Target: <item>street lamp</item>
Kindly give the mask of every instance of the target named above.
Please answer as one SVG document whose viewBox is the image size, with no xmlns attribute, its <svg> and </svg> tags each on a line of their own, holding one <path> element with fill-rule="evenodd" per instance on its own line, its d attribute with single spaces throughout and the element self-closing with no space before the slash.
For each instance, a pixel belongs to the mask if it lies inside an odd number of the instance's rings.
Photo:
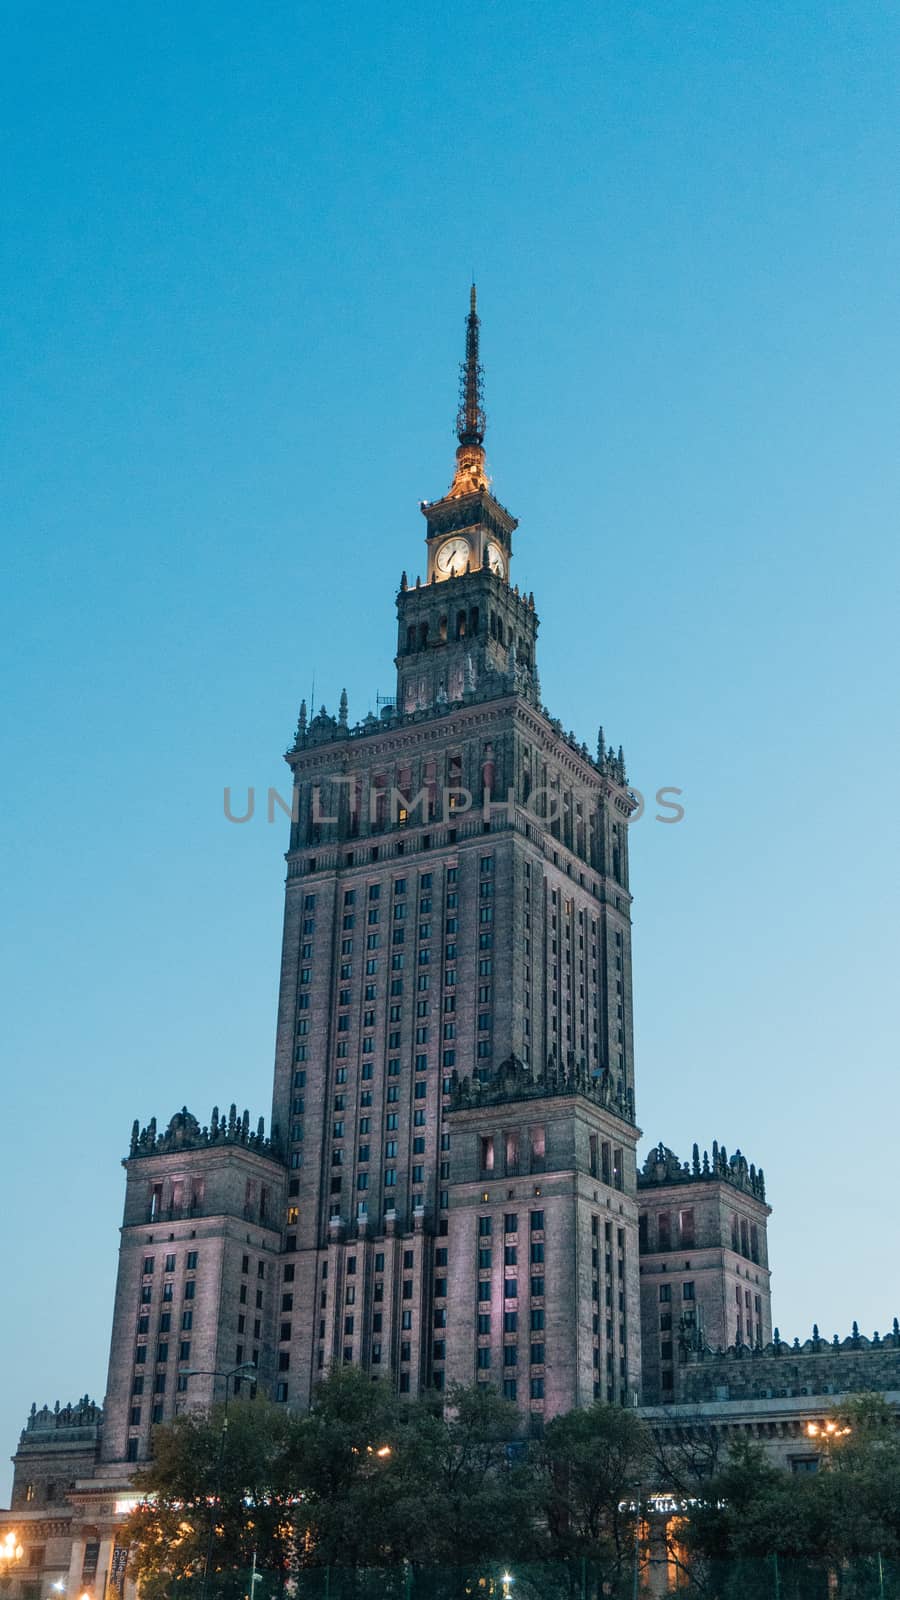
<svg viewBox="0 0 900 1600">
<path fill-rule="evenodd" d="M 11 1528 L 0 1542 L 0 1581 L 5 1589 L 9 1582 L 12 1564 L 21 1560 L 23 1555 L 23 1548 L 16 1533 Z"/>
<path fill-rule="evenodd" d="M 230 1379 L 238 1377 L 238 1386 L 245 1377 L 255 1379 L 258 1370 L 253 1362 L 243 1362 L 230 1369 L 190 1369 L 183 1375 L 187 1378 L 194 1376 L 211 1376 L 215 1379 L 221 1377 L 226 1379 L 226 1385 L 221 1434 L 213 1497 L 211 1501 L 208 1539 L 201 1588 L 201 1600 L 206 1600 L 215 1529 L 215 1511 L 220 1498 L 227 1429 L 227 1415 Z"/>
</svg>

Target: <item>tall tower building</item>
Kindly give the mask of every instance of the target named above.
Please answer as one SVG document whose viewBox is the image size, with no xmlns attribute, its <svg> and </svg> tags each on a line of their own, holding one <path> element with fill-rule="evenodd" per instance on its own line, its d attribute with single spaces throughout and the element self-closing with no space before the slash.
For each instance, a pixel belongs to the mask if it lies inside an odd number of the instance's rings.
<svg viewBox="0 0 900 1600">
<path fill-rule="evenodd" d="M 395 704 L 351 728 L 344 696 L 337 717 L 301 710 L 295 744 L 287 756 L 293 776 L 272 1127 L 287 1162 L 282 1304 L 275 1353 L 277 1399 L 302 1407 L 325 1370 L 348 1361 L 393 1378 L 401 1394 L 443 1389 L 451 1381 L 495 1383 L 540 1427 L 543 1417 L 597 1397 L 630 1404 L 639 1394 L 640 1350 L 628 829 L 632 806 L 622 761 L 600 739 L 596 759 L 541 704 L 536 652 L 538 620 L 533 597 L 512 580 L 515 519 L 494 496 L 488 475 L 475 287 L 467 319 L 454 479 L 443 498 L 420 506 L 426 525 L 426 579 L 400 579 Z"/>
</svg>

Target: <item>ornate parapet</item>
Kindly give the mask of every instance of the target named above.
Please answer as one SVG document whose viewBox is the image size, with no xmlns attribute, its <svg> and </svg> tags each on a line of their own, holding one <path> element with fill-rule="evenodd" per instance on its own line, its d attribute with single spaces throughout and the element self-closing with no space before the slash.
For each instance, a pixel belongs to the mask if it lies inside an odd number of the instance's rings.
<svg viewBox="0 0 900 1600">
<path fill-rule="evenodd" d="M 543 1068 L 531 1069 L 514 1054 L 495 1067 L 482 1069 L 484 1077 L 452 1075 L 450 1110 L 455 1111 L 540 1099 L 581 1096 L 626 1121 L 634 1123 L 633 1097 L 621 1078 L 614 1084 L 610 1072 L 592 1073 L 582 1061 L 561 1067 L 553 1054 L 549 1057 Z"/>
<path fill-rule="evenodd" d="M 705 1341 L 701 1330 L 682 1327 L 679 1333 L 679 1364 L 677 1386 L 679 1403 L 699 1403 L 719 1399 L 750 1400 L 790 1395 L 838 1394 L 863 1391 L 900 1392 L 900 1325 L 895 1317 L 890 1334 L 863 1336 L 854 1322 L 850 1336 L 823 1340 L 814 1324 L 811 1338 L 789 1342 L 781 1339 L 776 1328 L 772 1342 L 752 1347 L 740 1344 L 714 1350 Z"/>
<path fill-rule="evenodd" d="M 249 1113 L 246 1108 L 239 1118 L 233 1103 L 227 1117 L 219 1115 L 218 1106 L 213 1107 L 209 1125 L 201 1127 L 197 1119 L 184 1107 L 172 1117 L 164 1132 L 158 1132 L 156 1119 L 152 1117 L 146 1127 L 141 1128 L 138 1119 L 133 1122 L 128 1160 L 180 1151 L 225 1146 L 240 1146 L 279 1161 L 282 1155 L 278 1139 L 265 1137 L 264 1118 L 259 1117 L 255 1131 L 251 1131 Z"/>
<path fill-rule="evenodd" d="M 638 1190 L 675 1184 L 688 1184 L 719 1179 L 761 1201 L 765 1201 L 765 1183 L 763 1169 L 748 1163 L 739 1149 L 729 1158 L 724 1146 L 712 1141 L 712 1157 L 705 1149 L 701 1157 L 698 1145 L 694 1143 L 691 1163 L 684 1162 L 670 1149 L 661 1143 L 649 1153 L 638 1176 Z"/>
<path fill-rule="evenodd" d="M 680 1339 L 683 1360 L 689 1365 L 708 1361 L 735 1361 L 845 1353 L 862 1351 L 893 1350 L 900 1352 L 900 1322 L 894 1317 L 891 1333 L 882 1336 L 876 1330 L 871 1337 L 860 1334 L 857 1322 L 853 1322 L 851 1334 L 841 1340 L 836 1332 L 830 1340 L 820 1337 L 818 1326 L 814 1324 L 811 1337 L 802 1342 L 796 1336 L 792 1343 L 781 1339 L 779 1329 L 775 1328 L 772 1342 L 753 1346 L 737 1344 L 724 1348 L 714 1349 L 692 1335 L 691 1329 L 683 1330 Z"/>
<path fill-rule="evenodd" d="M 77 1401 L 61 1406 L 58 1400 L 52 1408 L 46 1404 L 39 1409 L 34 1402 L 20 1438 L 20 1446 L 37 1440 L 38 1435 L 56 1435 L 65 1431 L 71 1437 L 77 1430 L 85 1437 L 85 1430 L 96 1430 L 103 1421 L 103 1409 L 86 1395 Z"/>
<path fill-rule="evenodd" d="M 304 750 L 345 740 L 357 740 L 379 732 L 390 731 L 432 719 L 437 715 L 450 713 L 463 705 L 485 703 L 510 693 L 510 674 L 500 671 L 489 673 L 478 685 L 468 684 L 461 699 L 452 703 L 448 700 L 422 709 L 406 712 L 399 710 L 393 700 L 385 701 L 377 715 L 371 711 L 357 723 L 349 724 L 346 691 L 342 692 L 337 716 L 330 714 L 324 704 L 310 717 L 306 700 L 301 701 L 295 737 L 285 759 Z M 621 744 L 617 749 L 608 744 L 602 726 L 599 731 L 596 756 L 592 755 L 586 742 L 579 740 L 574 730 L 566 730 L 562 722 L 540 700 L 526 680 L 520 677 L 515 684 L 537 708 L 555 733 L 576 754 L 599 775 L 619 787 L 627 790 L 628 783 L 624 753 Z M 521 598 L 530 609 L 534 609 L 533 593 Z M 639 802 L 632 796 L 634 807 Z"/>
</svg>

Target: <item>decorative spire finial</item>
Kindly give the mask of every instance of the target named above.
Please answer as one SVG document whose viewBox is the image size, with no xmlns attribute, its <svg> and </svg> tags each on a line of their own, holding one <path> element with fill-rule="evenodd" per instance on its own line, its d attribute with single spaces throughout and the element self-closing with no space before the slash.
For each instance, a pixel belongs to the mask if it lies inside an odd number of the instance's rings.
<svg viewBox="0 0 900 1600">
<path fill-rule="evenodd" d="M 480 322 L 477 312 L 476 288 L 473 281 L 470 292 L 470 306 L 467 322 L 465 359 L 460 368 L 460 395 L 456 430 L 459 441 L 456 470 L 448 495 L 455 497 L 489 488 L 483 444 L 486 426 L 486 418 L 483 401 L 483 370 L 479 358 L 479 334 Z"/>
<path fill-rule="evenodd" d="M 467 324 L 465 361 L 460 366 L 460 401 L 457 419 L 457 435 L 461 445 L 479 446 L 483 444 L 486 425 L 486 418 L 483 405 L 483 370 L 479 361 L 479 331 L 480 323 L 477 313 L 476 287 L 473 282 L 470 293 L 470 307 Z"/>
</svg>

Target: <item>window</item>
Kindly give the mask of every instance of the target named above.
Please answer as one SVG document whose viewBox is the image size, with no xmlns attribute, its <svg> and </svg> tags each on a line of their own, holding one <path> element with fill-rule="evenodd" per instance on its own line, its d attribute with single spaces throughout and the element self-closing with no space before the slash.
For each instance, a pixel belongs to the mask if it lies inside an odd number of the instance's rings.
<svg viewBox="0 0 900 1600">
<path fill-rule="evenodd" d="M 545 1137 L 545 1131 L 543 1126 L 534 1126 L 530 1130 L 531 1172 L 536 1173 L 542 1172 L 544 1168 L 546 1150 Z"/>
<path fill-rule="evenodd" d="M 685 1301 L 693 1301 L 695 1297 L 695 1286 L 693 1281 L 687 1281 L 682 1283 L 682 1299 Z"/>
<path fill-rule="evenodd" d="M 671 1285 L 664 1284 L 659 1286 L 659 1293 L 658 1297 L 660 1303 L 669 1303 L 671 1300 Z"/>
</svg>

